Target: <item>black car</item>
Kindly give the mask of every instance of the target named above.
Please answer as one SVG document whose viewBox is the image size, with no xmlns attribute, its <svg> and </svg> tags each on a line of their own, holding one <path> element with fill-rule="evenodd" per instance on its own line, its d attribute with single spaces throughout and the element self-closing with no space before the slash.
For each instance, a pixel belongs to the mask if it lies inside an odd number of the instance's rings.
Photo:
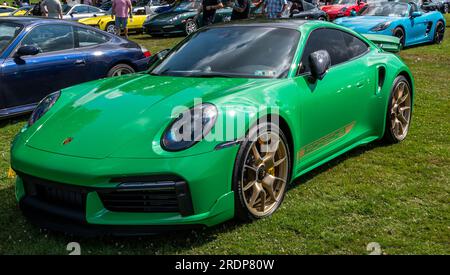
<svg viewBox="0 0 450 275">
<path fill-rule="evenodd" d="M 443 9 L 443 4 L 437 0 L 420 0 L 421 4 L 420 7 L 424 10 L 428 12 L 429 11 L 442 11 Z"/>
<path fill-rule="evenodd" d="M 314 4 L 310 1 L 300 0 L 293 0 L 290 9 L 290 17 L 293 18 L 299 19 L 320 20 L 328 20 L 328 16 L 326 12 L 322 11 L 317 5 L 318 4 Z"/>
</svg>

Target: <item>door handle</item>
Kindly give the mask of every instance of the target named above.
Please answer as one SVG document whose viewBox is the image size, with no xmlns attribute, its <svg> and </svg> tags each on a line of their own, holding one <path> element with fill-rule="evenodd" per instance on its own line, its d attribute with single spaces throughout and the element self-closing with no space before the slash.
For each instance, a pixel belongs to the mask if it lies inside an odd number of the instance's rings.
<svg viewBox="0 0 450 275">
<path fill-rule="evenodd" d="M 362 82 L 358 82 L 356 85 L 357 88 L 360 88 L 364 86 L 364 83 Z"/>
<path fill-rule="evenodd" d="M 86 63 L 86 61 L 84 60 L 76 60 L 74 64 L 77 65 L 85 65 Z"/>
</svg>

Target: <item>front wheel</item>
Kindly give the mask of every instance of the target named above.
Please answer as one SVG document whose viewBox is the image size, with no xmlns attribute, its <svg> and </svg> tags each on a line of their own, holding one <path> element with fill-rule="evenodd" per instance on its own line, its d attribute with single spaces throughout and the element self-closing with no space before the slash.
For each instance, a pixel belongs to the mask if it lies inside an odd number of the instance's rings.
<svg viewBox="0 0 450 275">
<path fill-rule="evenodd" d="M 389 99 L 388 109 L 387 110 L 385 132 L 384 136 L 384 140 L 389 143 L 397 143 L 402 141 L 406 138 L 410 125 L 412 114 L 412 94 L 410 84 L 404 76 L 398 76 L 394 81 L 394 82 Z"/>
<path fill-rule="evenodd" d="M 248 135 L 241 145 L 235 163 L 233 178 L 233 189 L 235 196 L 235 216 L 239 219 L 247 222 L 267 217 L 277 210 L 281 204 L 284 198 L 290 178 L 290 173 L 291 165 L 289 147 L 284 133 L 277 125 L 269 122 L 256 125 L 250 130 Z"/>
<path fill-rule="evenodd" d="M 394 36 L 399 38 L 400 40 L 401 47 L 402 49 L 405 45 L 405 34 L 402 28 L 398 27 L 393 31 Z"/>
<path fill-rule="evenodd" d="M 438 21 L 436 25 L 435 32 L 434 40 L 432 41 L 437 44 L 441 44 L 444 38 L 445 28 L 444 24 L 440 21 Z"/>
<path fill-rule="evenodd" d="M 198 29 L 197 23 L 192 19 L 188 19 L 185 24 L 185 31 L 187 35 L 189 35 L 194 32 Z"/>
</svg>

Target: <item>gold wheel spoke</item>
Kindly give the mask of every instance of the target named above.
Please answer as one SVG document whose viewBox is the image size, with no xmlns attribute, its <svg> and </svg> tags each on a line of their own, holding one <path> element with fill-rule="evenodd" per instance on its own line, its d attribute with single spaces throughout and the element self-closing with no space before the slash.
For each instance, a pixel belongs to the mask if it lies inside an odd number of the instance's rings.
<svg viewBox="0 0 450 275">
<path fill-rule="evenodd" d="M 399 97 L 397 100 L 397 104 L 399 105 L 406 101 L 407 97 L 408 99 L 409 93 L 406 93 L 403 97 Z"/>
<path fill-rule="evenodd" d="M 276 167 L 283 163 L 286 159 L 286 156 L 280 159 L 274 163 L 274 167 Z"/>
<path fill-rule="evenodd" d="M 260 211 L 263 212 L 265 211 L 266 201 L 266 193 L 263 188 L 260 193 Z"/>
<path fill-rule="evenodd" d="M 243 187 L 243 191 L 245 192 L 246 191 L 255 185 L 256 181 L 251 181 L 251 182 L 247 184 L 247 185 Z"/>
<path fill-rule="evenodd" d="M 270 197 L 273 201 L 277 201 L 274 190 L 274 187 L 275 177 L 271 175 L 266 175 L 264 179 L 263 180 L 263 186 L 268 193 Z"/>
<path fill-rule="evenodd" d="M 254 183 L 253 191 L 252 195 L 249 201 L 249 206 L 253 208 L 256 202 L 256 201 L 258 198 L 261 191 L 261 189 L 256 187 L 256 186 Z"/>
<path fill-rule="evenodd" d="M 402 114 L 406 111 L 411 109 L 410 108 L 409 106 L 405 106 L 400 108 L 399 109 Z"/>
<path fill-rule="evenodd" d="M 400 122 L 402 125 L 402 127 L 408 123 L 404 116 L 402 115 L 404 114 L 399 113 L 397 117 Z"/>
<path fill-rule="evenodd" d="M 252 151 L 254 156 L 257 161 L 261 160 L 261 156 L 257 148 L 256 147 L 256 143 L 254 143 L 254 145 L 252 147 Z"/>
<path fill-rule="evenodd" d="M 251 170 L 255 172 L 257 172 L 257 168 L 254 167 L 249 165 L 244 165 L 244 168 Z"/>
</svg>

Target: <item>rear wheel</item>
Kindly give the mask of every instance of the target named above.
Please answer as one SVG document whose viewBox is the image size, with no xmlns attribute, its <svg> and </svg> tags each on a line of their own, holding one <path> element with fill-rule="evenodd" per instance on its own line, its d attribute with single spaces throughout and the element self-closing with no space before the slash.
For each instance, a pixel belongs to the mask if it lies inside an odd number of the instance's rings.
<svg viewBox="0 0 450 275">
<path fill-rule="evenodd" d="M 435 31 L 434 42 L 434 43 L 439 44 L 443 41 L 444 37 L 445 29 L 445 27 L 443 23 L 444 22 L 438 21 L 436 25 Z"/>
<path fill-rule="evenodd" d="M 389 143 L 397 143 L 405 139 L 407 135 L 409 128 L 412 115 L 412 97 L 410 84 L 404 76 L 398 76 L 395 80 L 390 95 L 386 118 L 386 124 L 385 129 L 384 140 Z"/>
<path fill-rule="evenodd" d="M 289 147 L 285 135 L 277 125 L 269 122 L 257 125 L 250 130 L 249 134 L 242 144 L 236 158 L 233 177 L 233 189 L 235 196 L 235 213 L 237 218 L 244 221 L 251 221 L 267 217 L 277 210 L 281 204 L 285 194 L 290 178 L 290 171 L 291 167 Z"/>
<path fill-rule="evenodd" d="M 108 77 L 112 77 L 124 75 L 134 73 L 135 71 L 132 67 L 126 64 L 118 64 L 111 68 L 107 75 Z"/>
<path fill-rule="evenodd" d="M 400 40 L 401 47 L 402 49 L 405 45 L 405 34 L 403 29 L 399 27 L 395 28 L 393 32 L 394 36 L 399 38 Z"/>
</svg>

